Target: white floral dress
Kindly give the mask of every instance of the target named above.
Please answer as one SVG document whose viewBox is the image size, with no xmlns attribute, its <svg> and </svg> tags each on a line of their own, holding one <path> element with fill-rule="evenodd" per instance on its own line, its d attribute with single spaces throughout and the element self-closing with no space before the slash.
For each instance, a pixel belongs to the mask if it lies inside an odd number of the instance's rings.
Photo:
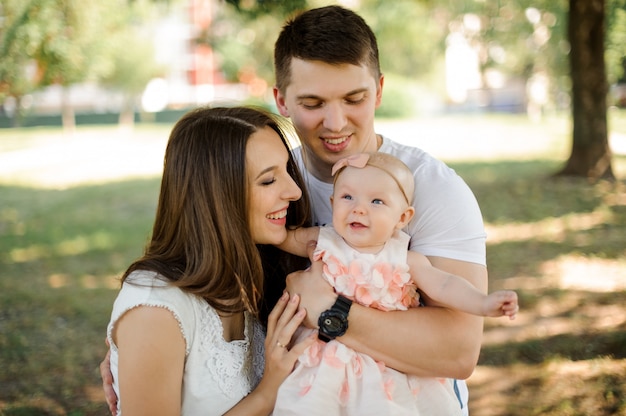
<svg viewBox="0 0 626 416">
<path fill-rule="evenodd" d="M 334 340 L 327 343 L 318 340 L 301 355 L 294 371 L 280 387 L 273 416 L 291 415 L 324 416 L 347 415 L 408 415 L 449 416 L 462 414 L 459 402 L 454 391 L 453 380 L 442 378 L 422 378 L 398 372 L 364 354 L 356 352 L 338 341 Z M 324 261 L 324 276 L 337 292 L 363 305 L 387 311 L 403 310 L 419 305 L 415 286 L 408 273 L 407 254 L 409 236 L 403 232 L 397 232 L 378 254 L 360 253 L 349 247 L 331 227 L 322 227 L 320 231 L 315 257 Z M 298 336 L 305 338 L 312 330 L 302 328 Z"/>
</svg>

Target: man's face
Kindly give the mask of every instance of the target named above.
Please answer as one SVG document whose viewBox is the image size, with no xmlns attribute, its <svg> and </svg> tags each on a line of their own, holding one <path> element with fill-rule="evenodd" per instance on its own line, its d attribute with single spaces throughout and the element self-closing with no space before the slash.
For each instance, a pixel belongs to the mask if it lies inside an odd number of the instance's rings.
<svg viewBox="0 0 626 416">
<path fill-rule="evenodd" d="M 381 101 L 383 78 L 375 79 L 365 65 L 357 66 L 349 64 L 332 65 L 319 61 L 307 61 L 294 58 L 291 64 L 291 81 L 283 94 L 275 88 L 274 93 L 278 109 L 283 116 L 290 117 L 297 131 L 306 154 L 307 169 L 321 180 L 331 181 L 330 171 L 333 165 L 339 159 L 358 152 L 374 152 L 378 148 L 374 125 L 374 114 Z"/>
</svg>

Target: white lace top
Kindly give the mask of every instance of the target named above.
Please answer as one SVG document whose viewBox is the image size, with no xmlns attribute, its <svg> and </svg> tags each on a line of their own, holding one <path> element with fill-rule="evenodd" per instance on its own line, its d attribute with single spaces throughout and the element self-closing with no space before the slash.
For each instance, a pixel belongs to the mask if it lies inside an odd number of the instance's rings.
<svg viewBox="0 0 626 416">
<path fill-rule="evenodd" d="M 246 313 L 244 339 L 228 342 L 224 341 L 222 324 L 215 310 L 205 300 L 169 285 L 152 272 L 139 271 L 132 273 L 124 284 L 114 304 L 111 319 L 107 329 L 107 336 L 111 346 L 111 368 L 114 378 L 114 388 L 119 398 L 118 415 L 122 414 L 124 398 L 119 396 L 118 373 L 118 349 L 112 339 L 112 331 L 118 319 L 127 311 L 140 305 L 163 307 L 170 311 L 177 320 L 186 344 L 186 355 L 182 391 L 182 415 L 221 415 L 231 408 L 256 387 L 263 373 L 264 361 L 264 335 L 262 327 L 258 321 Z"/>
</svg>

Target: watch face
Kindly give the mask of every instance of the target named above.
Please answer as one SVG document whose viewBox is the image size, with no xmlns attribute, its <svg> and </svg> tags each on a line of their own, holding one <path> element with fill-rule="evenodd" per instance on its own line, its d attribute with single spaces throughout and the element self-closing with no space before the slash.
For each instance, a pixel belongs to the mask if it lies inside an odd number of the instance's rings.
<svg viewBox="0 0 626 416">
<path fill-rule="evenodd" d="M 347 329 L 347 317 L 342 313 L 338 311 L 327 310 L 320 316 L 318 324 L 321 332 L 330 337 L 333 338 L 343 335 Z"/>
</svg>

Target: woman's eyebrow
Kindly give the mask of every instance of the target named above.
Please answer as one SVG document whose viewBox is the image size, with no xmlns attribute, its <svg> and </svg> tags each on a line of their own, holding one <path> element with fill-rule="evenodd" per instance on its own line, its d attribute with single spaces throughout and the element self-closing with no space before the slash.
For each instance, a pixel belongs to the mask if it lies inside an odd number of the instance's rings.
<svg viewBox="0 0 626 416">
<path fill-rule="evenodd" d="M 257 175 L 255 179 L 257 179 L 267 173 L 273 171 L 278 167 L 274 166 L 270 166 L 260 171 L 258 175 Z"/>
</svg>

